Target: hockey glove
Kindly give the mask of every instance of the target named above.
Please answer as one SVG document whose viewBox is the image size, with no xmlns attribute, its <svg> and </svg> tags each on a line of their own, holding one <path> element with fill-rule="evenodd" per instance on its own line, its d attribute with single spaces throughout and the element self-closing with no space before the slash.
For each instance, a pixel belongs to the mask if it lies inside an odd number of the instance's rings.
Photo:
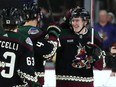
<svg viewBox="0 0 116 87">
<path fill-rule="evenodd" d="M 92 44 L 87 44 L 85 47 L 85 49 L 87 53 L 88 56 L 92 56 L 95 60 L 95 61 L 99 60 L 99 59 L 104 57 L 105 56 L 105 52 L 101 50 L 102 49 L 97 46 L 98 45 Z"/>
<path fill-rule="evenodd" d="M 85 49 L 87 53 L 87 55 L 91 56 L 96 55 L 100 55 L 101 50 L 97 45 L 93 44 L 87 44 L 85 47 Z"/>
<path fill-rule="evenodd" d="M 50 39 L 52 36 L 52 38 L 56 38 L 56 40 L 59 36 L 61 31 L 60 28 L 54 25 L 50 25 L 47 29 L 47 31 Z"/>
</svg>

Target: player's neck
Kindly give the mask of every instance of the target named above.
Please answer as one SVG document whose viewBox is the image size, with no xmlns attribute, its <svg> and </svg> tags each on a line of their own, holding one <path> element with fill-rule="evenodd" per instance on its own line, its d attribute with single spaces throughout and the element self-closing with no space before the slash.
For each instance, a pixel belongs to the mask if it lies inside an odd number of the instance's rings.
<svg viewBox="0 0 116 87">
<path fill-rule="evenodd" d="M 33 20 L 25 22 L 24 26 L 32 26 L 36 27 L 37 25 L 37 21 L 36 20 Z"/>
<path fill-rule="evenodd" d="M 84 34 L 88 32 L 86 31 L 88 31 L 86 27 L 84 27 L 81 31 L 77 29 L 74 30 L 74 32 L 80 34 Z M 79 31 L 80 31 L 80 32 L 79 33 Z"/>
</svg>

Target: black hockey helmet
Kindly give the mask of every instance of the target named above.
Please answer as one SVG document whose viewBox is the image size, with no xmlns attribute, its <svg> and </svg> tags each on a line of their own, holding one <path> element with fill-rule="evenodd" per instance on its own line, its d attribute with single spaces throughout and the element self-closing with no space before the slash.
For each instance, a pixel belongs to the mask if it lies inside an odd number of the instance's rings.
<svg viewBox="0 0 116 87">
<path fill-rule="evenodd" d="M 81 17 L 83 20 L 88 22 L 89 24 L 90 16 L 90 15 L 88 11 L 85 10 L 87 9 L 81 8 L 77 6 L 77 7 L 72 10 L 71 15 L 71 21 L 72 19 L 72 18 L 79 17 Z"/>
<path fill-rule="evenodd" d="M 6 8 L 8 9 L 3 9 L 1 15 L 3 21 L 3 25 L 18 25 L 20 21 L 20 12 L 19 14 L 20 11 L 16 8 Z"/>
<path fill-rule="evenodd" d="M 30 3 L 24 4 L 23 6 L 24 16 L 25 20 L 31 20 L 39 18 L 37 17 L 40 16 L 41 12 L 40 14 L 40 8 L 37 6 L 39 5 L 33 2 Z"/>
</svg>

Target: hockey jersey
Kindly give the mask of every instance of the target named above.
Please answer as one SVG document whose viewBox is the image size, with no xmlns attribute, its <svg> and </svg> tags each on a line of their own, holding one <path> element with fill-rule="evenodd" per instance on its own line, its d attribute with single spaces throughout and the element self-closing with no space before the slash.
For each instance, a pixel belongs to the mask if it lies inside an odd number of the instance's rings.
<svg viewBox="0 0 116 87">
<path fill-rule="evenodd" d="M 33 49 L 32 47 L 33 45 L 30 38 L 14 32 L 8 31 L 6 32 L 1 32 L 0 35 L 0 77 L 1 87 L 27 87 L 28 84 L 30 86 L 28 87 L 32 87 L 32 84 L 36 82 L 37 82 L 37 75 L 35 73 L 34 65 L 35 63 Z"/>
<path fill-rule="evenodd" d="M 41 29 L 36 28 L 38 27 L 28 26 L 20 26 L 19 28 L 19 32 L 23 33 L 25 35 L 29 36 L 31 39 L 33 43 L 34 50 L 34 54 L 35 60 L 36 61 L 35 64 L 36 70 L 38 73 L 39 77 L 45 77 L 44 76 L 44 70 L 45 72 L 44 65 L 44 60 L 45 60 L 53 56 L 56 51 L 57 47 L 57 45 L 56 41 L 52 41 L 45 38 L 45 34 L 41 31 Z M 43 84 L 44 84 L 44 82 L 40 80 L 40 83 Z M 42 78 L 38 78 L 40 79 Z"/>
<path fill-rule="evenodd" d="M 91 42 L 91 29 L 90 29 L 83 35 L 79 35 L 73 32 L 72 30 L 68 29 L 62 29 L 62 31 L 60 37 L 60 41 L 61 47 L 58 48 L 57 52 L 55 68 L 56 70 L 56 79 L 58 84 L 60 81 L 69 81 L 66 83 L 73 82 L 93 82 L 93 67 L 95 67 L 99 69 L 102 69 L 103 67 L 103 63 L 101 59 L 99 61 L 95 62 L 93 62 L 89 63 L 88 61 L 84 62 L 84 65 L 79 64 L 81 65 L 77 68 L 74 68 L 72 65 L 74 58 L 75 60 L 80 51 L 80 48 L 84 48 L 86 44 Z M 101 49 L 102 45 L 102 40 L 96 32 L 95 31 L 94 42 L 94 43 L 100 47 Z M 77 86 L 69 86 L 65 84 L 64 87 L 65 86 L 70 87 L 79 87 Z M 55 86 L 58 87 L 63 87 L 63 86 L 63 85 L 61 86 Z M 86 87 L 86 86 L 78 86 L 81 87 Z M 96 62 L 100 62 L 99 64 Z M 88 86 L 87 87 L 91 87 L 92 86 Z M 82 62 L 85 61 L 84 59 Z M 62 83 L 64 84 L 63 82 Z"/>
</svg>

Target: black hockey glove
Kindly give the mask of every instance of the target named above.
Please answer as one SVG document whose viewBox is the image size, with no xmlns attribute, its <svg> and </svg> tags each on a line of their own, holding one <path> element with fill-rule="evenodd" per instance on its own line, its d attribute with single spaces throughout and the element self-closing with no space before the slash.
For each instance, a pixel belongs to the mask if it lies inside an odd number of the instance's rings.
<svg viewBox="0 0 116 87">
<path fill-rule="evenodd" d="M 85 49 L 87 53 L 87 55 L 91 56 L 96 55 L 100 56 L 98 55 L 100 55 L 102 50 L 96 45 L 94 44 L 87 44 L 85 47 Z"/>
<path fill-rule="evenodd" d="M 102 59 L 104 55 L 105 57 L 105 52 L 101 50 L 101 48 L 94 44 L 87 44 L 85 47 L 85 49 L 87 53 L 88 56 L 92 56 L 95 60 L 96 61 L 100 59 L 101 57 Z"/>
<path fill-rule="evenodd" d="M 47 28 L 47 32 L 50 38 L 52 37 L 53 38 L 58 38 L 60 34 L 61 31 L 59 27 L 54 25 L 51 25 Z"/>
</svg>

